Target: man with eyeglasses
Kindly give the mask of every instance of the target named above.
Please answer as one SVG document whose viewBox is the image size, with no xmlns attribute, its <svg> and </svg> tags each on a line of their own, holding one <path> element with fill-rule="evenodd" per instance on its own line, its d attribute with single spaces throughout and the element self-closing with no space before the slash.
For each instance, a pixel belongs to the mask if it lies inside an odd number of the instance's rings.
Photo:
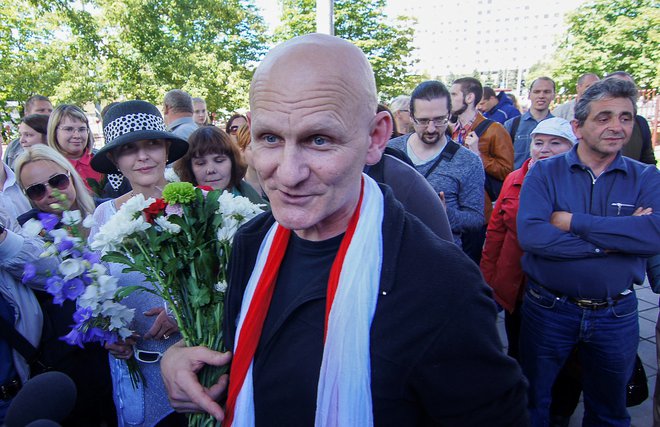
<svg viewBox="0 0 660 427">
<path fill-rule="evenodd" d="M 198 127 L 193 118 L 194 110 L 192 97 L 184 91 L 179 89 L 175 89 L 167 92 L 164 98 L 163 111 L 163 117 L 166 127 L 174 134 L 186 140 Z"/>
<path fill-rule="evenodd" d="M 24 111 L 24 117 L 33 114 L 38 114 L 49 115 L 53 112 L 53 107 L 49 99 L 42 95 L 33 95 L 26 101 Z M 3 159 L 6 164 L 13 170 L 14 162 L 17 157 L 23 152 L 23 149 L 18 138 L 9 143 Z"/>
<path fill-rule="evenodd" d="M 446 134 L 451 108 L 451 96 L 445 85 L 438 81 L 426 81 L 417 86 L 412 93 L 409 108 L 415 132 L 390 140 L 388 145 L 407 153 L 418 172 L 424 176 L 439 195 L 444 200 L 455 243 L 461 247 L 461 235 L 466 232 L 480 229 L 484 223 L 484 170 L 479 156 L 450 139 Z"/>
</svg>

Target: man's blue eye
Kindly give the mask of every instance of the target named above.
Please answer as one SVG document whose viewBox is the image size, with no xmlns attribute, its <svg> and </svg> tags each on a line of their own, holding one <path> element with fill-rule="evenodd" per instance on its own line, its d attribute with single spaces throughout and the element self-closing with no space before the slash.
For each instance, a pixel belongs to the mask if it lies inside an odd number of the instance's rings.
<svg viewBox="0 0 660 427">
<path fill-rule="evenodd" d="M 318 136 L 313 138 L 312 137 L 312 141 L 315 145 L 319 146 L 324 145 L 329 141 L 327 139 L 323 137 Z"/>
<path fill-rule="evenodd" d="M 276 136 L 272 135 L 266 135 L 265 137 L 264 135 L 264 140 L 268 143 L 274 143 L 278 142 L 278 138 Z"/>
</svg>

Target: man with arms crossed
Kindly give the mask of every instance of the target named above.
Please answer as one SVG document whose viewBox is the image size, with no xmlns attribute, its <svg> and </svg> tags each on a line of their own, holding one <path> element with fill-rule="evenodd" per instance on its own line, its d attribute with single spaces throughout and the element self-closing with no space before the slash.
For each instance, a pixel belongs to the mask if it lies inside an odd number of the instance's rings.
<svg viewBox="0 0 660 427">
<path fill-rule="evenodd" d="M 194 373 L 206 363 L 218 365 L 229 363 L 231 355 L 202 348 L 171 347 L 161 364 L 173 407 L 182 410 L 204 410 L 225 421 L 223 425 L 322 425 L 525 425 L 525 383 L 514 361 L 503 355 L 495 327 L 496 309 L 476 267 L 454 244 L 442 240 L 394 201 L 391 191 L 361 174 L 364 164 L 377 163 L 391 133 L 391 119 L 387 112 L 376 113 L 377 102 L 374 75 L 364 54 L 351 43 L 330 36 L 314 34 L 295 38 L 271 50 L 255 72 L 250 91 L 253 160 L 273 209 L 244 226 L 235 237 L 226 303 L 225 336 L 227 348 L 233 349 L 226 412 L 215 401 L 226 386 L 225 378 L 209 389 L 201 388 Z"/>
<path fill-rule="evenodd" d="M 626 385 L 633 369 L 639 334 L 636 297 L 632 285 L 644 283 L 646 258 L 660 252 L 660 174 L 654 166 L 647 166 L 621 155 L 620 150 L 630 137 L 636 112 L 637 89 L 631 82 L 615 79 L 605 79 L 586 90 L 576 105 L 573 130 L 579 142 L 571 151 L 536 163 L 525 178 L 520 197 L 520 206 L 517 221 L 520 246 L 524 251 L 523 268 L 529 279 L 522 307 L 522 323 L 520 339 L 520 353 L 523 370 L 530 383 L 530 413 L 533 426 L 547 426 L 552 387 L 558 373 L 574 347 L 579 344 L 585 407 L 584 426 L 630 426 L 630 417 L 626 409 Z"/>
</svg>

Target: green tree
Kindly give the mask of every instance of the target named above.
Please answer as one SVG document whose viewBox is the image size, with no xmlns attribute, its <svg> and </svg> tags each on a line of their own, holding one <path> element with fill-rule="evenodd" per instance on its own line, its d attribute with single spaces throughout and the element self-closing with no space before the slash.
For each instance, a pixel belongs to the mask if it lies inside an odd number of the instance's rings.
<svg viewBox="0 0 660 427">
<path fill-rule="evenodd" d="M 398 17 L 391 23 L 387 23 L 387 17 L 384 11 L 386 0 L 335 0 L 334 9 L 335 35 L 352 42 L 366 54 L 374 70 L 377 87 L 382 100 L 388 100 L 392 97 L 402 94 L 410 93 L 419 79 L 414 75 L 409 75 L 408 71 L 416 61 L 412 59 L 411 53 L 413 49 L 412 41 L 414 20 L 406 17 Z M 315 0 L 282 0 L 282 24 L 275 32 L 276 40 L 283 40 L 315 31 L 315 10 L 316 4 Z"/>
<path fill-rule="evenodd" d="M 83 0 L 74 2 L 65 0 L 0 0 L 0 101 L 21 100 L 36 92 L 51 96 L 55 102 L 83 103 L 138 98 L 159 104 L 166 90 L 180 87 L 195 96 L 205 97 L 210 111 L 227 112 L 247 106 L 248 88 L 254 66 L 264 53 L 267 40 L 264 23 L 251 0 L 225 0 L 221 2 L 209 0 Z"/>
<path fill-rule="evenodd" d="M 594 0 L 583 5 L 567 16 L 568 28 L 550 64 L 535 68 L 537 72 L 547 71 L 557 82 L 559 87 L 574 93 L 576 79 L 583 73 L 592 72 L 602 76 L 610 72 L 621 70 L 631 73 L 636 79 L 638 85 L 643 88 L 660 88 L 660 4 L 655 0 Z"/>
</svg>

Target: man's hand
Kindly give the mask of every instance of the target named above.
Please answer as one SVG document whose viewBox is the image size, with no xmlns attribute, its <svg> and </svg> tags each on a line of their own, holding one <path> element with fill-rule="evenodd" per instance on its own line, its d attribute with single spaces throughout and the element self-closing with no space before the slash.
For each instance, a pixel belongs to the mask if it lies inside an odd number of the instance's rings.
<svg viewBox="0 0 660 427">
<path fill-rule="evenodd" d="M 467 135 L 464 142 L 465 142 L 466 147 L 470 149 L 473 152 L 478 155 L 480 155 L 478 144 L 479 142 L 479 138 L 475 132 L 471 130 Z"/>
<path fill-rule="evenodd" d="M 550 223 L 561 230 L 569 233 L 572 217 L 572 213 L 563 211 L 554 211 L 551 216 Z"/>
<path fill-rule="evenodd" d="M 633 212 L 632 216 L 640 216 L 649 215 L 653 213 L 652 207 L 651 209 L 650 207 L 648 208 L 639 207 Z"/>
<path fill-rule="evenodd" d="M 165 353 L 161 361 L 161 374 L 168 393 L 169 400 L 173 408 L 179 412 L 207 412 L 220 421 L 224 420 L 224 411 L 216 401 L 227 389 L 228 375 L 221 376 L 216 384 L 207 389 L 200 384 L 196 374 L 206 365 L 223 366 L 229 363 L 232 356 L 231 352 L 222 353 L 211 350 L 205 347 L 185 347 L 183 341 L 170 347 Z"/>
</svg>

